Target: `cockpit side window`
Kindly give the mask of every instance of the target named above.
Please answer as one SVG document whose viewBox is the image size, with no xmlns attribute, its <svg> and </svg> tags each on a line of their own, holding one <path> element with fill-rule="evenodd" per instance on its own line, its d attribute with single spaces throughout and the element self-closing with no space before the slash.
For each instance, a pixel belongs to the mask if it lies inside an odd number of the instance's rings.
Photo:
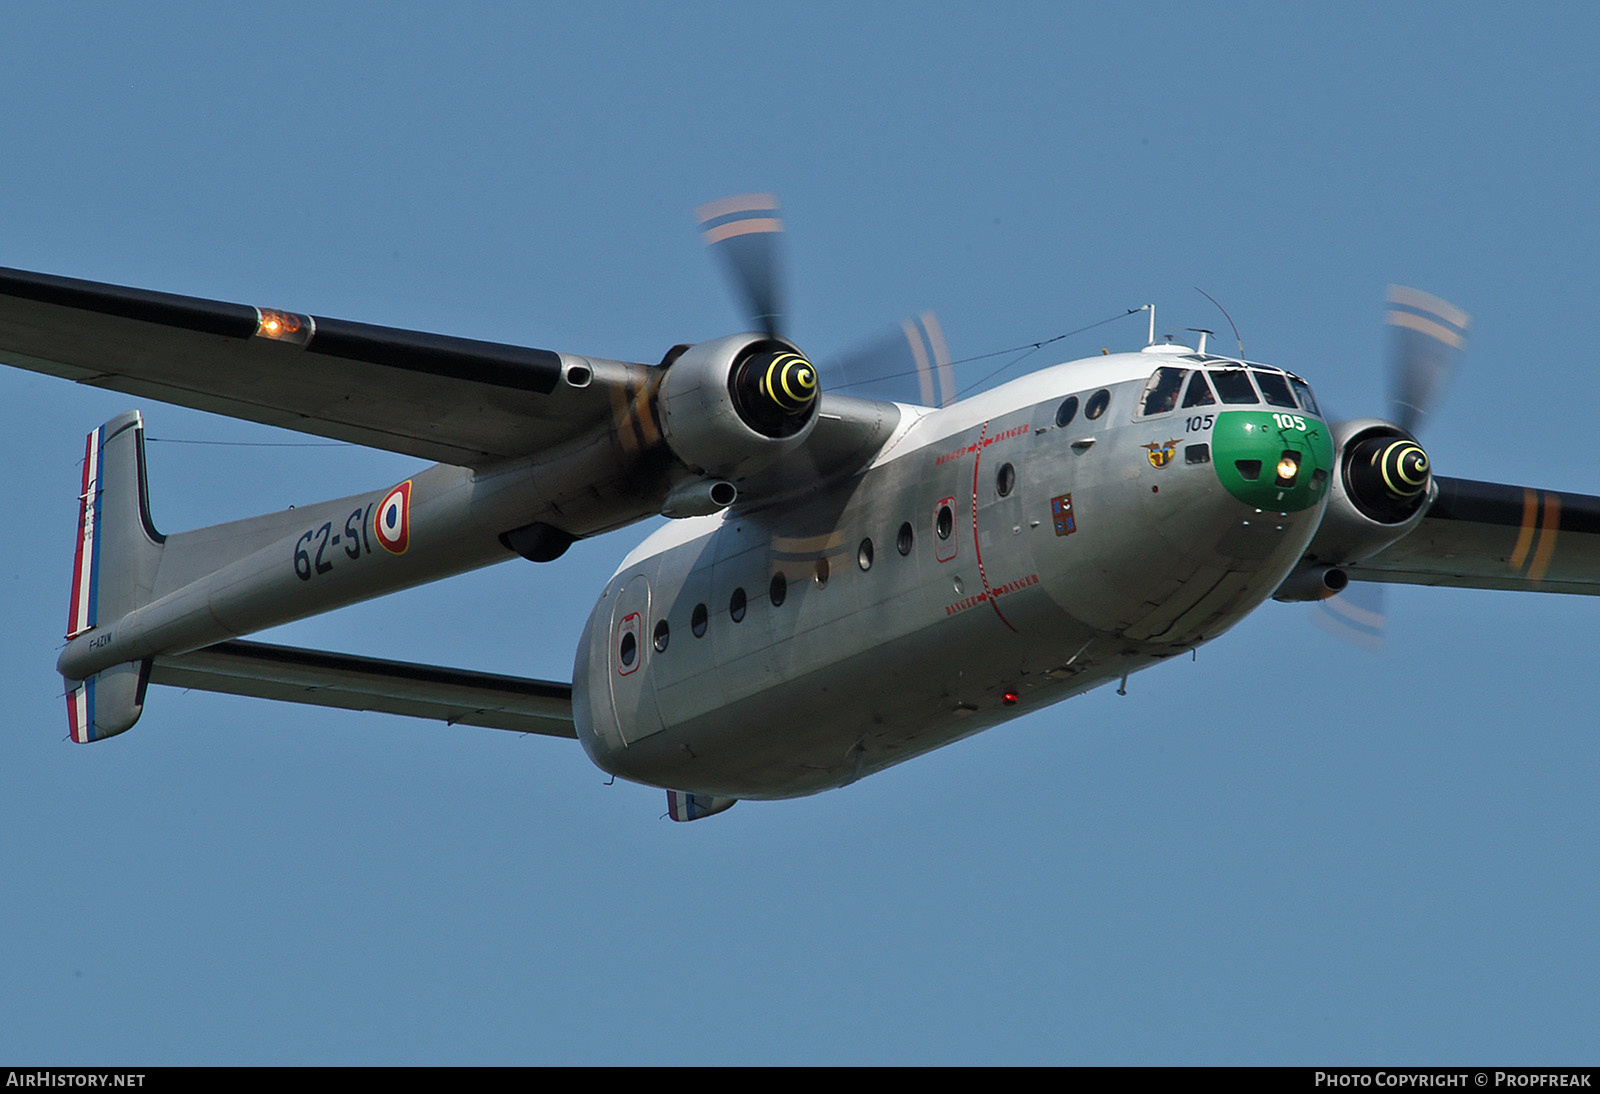
<svg viewBox="0 0 1600 1094">
<path fill-rule="evenodd" d="M 1205 373 L 1201 371 L 1196 371 L 1192 375 L 1182 404 L 1184 408 L 1214 405 L 1216 400 L 1206 379 Z"/>
<path fill-rule="evenodd" d="M 1283 374 L 1254 370 L 1254 376 L 1268 404 L 1293 409 L 1297 406 L 1294 397 Z"/>
<path fill-rule="evenodd" d="M 1160 367 L 1151 377 L 1146 387 L 1142 404 L 1142 415 L 1147 416 L 1164 413 L 1176 408 L 1187 370 L 1173 367 Z"/>
<path fill-rule="evenodd" d="M 1224 404 L 1254 404 L 1260 401 L 1246 371 L 1242 369 L 1226 369 L 1210 373 L 1210 378 Z"/>
<path fill-rule="evenodd" d="M 1308 385 L 1296 377 L 1290 376 L 1289 381 L 1293 389 L 1298 396 L 1302 408 L 1320 417 L 1320 410 Z"/>
</svg>

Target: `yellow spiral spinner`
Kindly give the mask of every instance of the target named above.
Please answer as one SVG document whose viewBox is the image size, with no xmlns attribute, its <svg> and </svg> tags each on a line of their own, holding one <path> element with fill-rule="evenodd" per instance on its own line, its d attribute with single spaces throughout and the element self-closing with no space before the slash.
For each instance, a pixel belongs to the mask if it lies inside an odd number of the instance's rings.
<svg viewBox="0 0 1600 1094">
<path fill-rule="evenodd" d="M 799 353 L 783 353 L 775 356 L 768 365 L 760 381 L 761 394 L 788 414 L 801 410 L 816 398 L 817 382 L 814 366 Z"/>
<path fill-rule="evenodd" d="M 1396 441 L 1387 447 L 1380 458 L 1380 471 L 1386 486 L 1391 493 L 1398 497 L 1407 497 L 1415 495 L 1426 486 L 1428 479 L 1428 462 L 1426 454 L 1414 441 Z"/>
</svg>

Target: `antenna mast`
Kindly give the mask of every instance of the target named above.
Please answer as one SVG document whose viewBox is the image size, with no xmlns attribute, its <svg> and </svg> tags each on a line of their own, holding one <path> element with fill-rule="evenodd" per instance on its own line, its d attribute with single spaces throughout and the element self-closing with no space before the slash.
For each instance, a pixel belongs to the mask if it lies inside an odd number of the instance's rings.
<svg viewBox="0 0 1600 1094">
<path fill-rule="evenodd" d="M 1242 343 L 1238 330 L 1231 317 L 1218 301 L 1208 293 L 1196 286 L 1196 291 L 1200 293 L 1216 306 L 1222 313 L 1232 329 L 1238 345 L 1240 361 L 1244 360 L 1244 353 Z"/>
</svg>

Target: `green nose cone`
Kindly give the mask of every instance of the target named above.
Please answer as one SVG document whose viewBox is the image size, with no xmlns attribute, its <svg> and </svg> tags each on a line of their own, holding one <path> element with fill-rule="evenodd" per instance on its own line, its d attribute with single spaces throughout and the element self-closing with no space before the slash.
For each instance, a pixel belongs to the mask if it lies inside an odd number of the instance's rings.
<svg viewBox="0 0 1600 1094">
<path fill-rule="evenodd" d="M 1302 414 L 1254 411 L 1235 411 L 1219 414 L 1213 432 L 1213 463 L 1220 482 L 1233 497 L 1254 508 L 1287 513 L 1308 509 L 1319 503 L 1327 493 L 1334 464 L 1333 446 L 1327 427 L 1321 420 Z"/>
</svg>

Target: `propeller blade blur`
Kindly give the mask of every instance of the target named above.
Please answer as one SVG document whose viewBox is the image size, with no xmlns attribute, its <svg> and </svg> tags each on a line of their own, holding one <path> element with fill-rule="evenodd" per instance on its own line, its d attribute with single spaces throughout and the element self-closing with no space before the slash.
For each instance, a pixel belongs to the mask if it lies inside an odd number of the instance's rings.
<svg viewBox="0 0 1600 1094">
<path fill-rule="evenodd" d="M 823 390 L 852 396 L 884 399 L 926 406 L 947 406 L 957 399 L 949 352 L 938 320 L 931 311 L 901 321 L 898 327 L 818 367 Z"/>
<path fill-rule="evenodd" d="M 783 337 L 783 296 L 779 238 L 783 228 L 775 195 L 767 192 L 731 196 L 705 204 L 696 210 L 705 244 L 720 256 L 751 329 L 760 330 L 774 337 Z"/>
<path fill-rule="evenodd" d="M 1347 643 L 1374 652 L 1380 652 L 1384 643 L 1386 620 L 1383 584 L 1352 581 L 1339 595 L 1317 602 L 1313 609 L 1313 620 L 1319 628 Z"/>
<path fill-rule="evenodd" d="M 1388 292 L 1389 309 L 1385 318 L 1391 329 L 1391 378 L 1393 401 L 1392 420 L 1415 437 L 1441 394 L 1463 348 L 1471 319 L 1466 312 L 1439 298 L 1412 288 L 1391 285 Z"/>
<path fill-rule="evenodd" d="M 1413 288 L 1391 284 L 1388 288 L 1386 321 L 1391 331 L 1390 379 L 1392 399 L 1391 420 L 1414 439 L 1419 435 L 1464 350 L 1471 317 L 1463 310 L 1438 297 Z M 1429 488 L 1428 456 L 1412 441 L 1391 439 L 1364 441 L 1342 456 L 1347 477 L 1362 465 L 1368 467 L 1365 487 L 1359 474 L 1346 480 L 1347 487 L 1369 507 L 1399 506 L 1391 519 L 1415 510 L 1415 498 Z M 1373 651 L 1382 650 L 1386 624 L 1383 585 L 1354 581 L 1337 596 L 1319 602 L 1312 617 L 1319 627 L 1351 644 Z M 1404 488 L 1408 483 L 1416 487 L 1408 493 Z"/>
</svg>

